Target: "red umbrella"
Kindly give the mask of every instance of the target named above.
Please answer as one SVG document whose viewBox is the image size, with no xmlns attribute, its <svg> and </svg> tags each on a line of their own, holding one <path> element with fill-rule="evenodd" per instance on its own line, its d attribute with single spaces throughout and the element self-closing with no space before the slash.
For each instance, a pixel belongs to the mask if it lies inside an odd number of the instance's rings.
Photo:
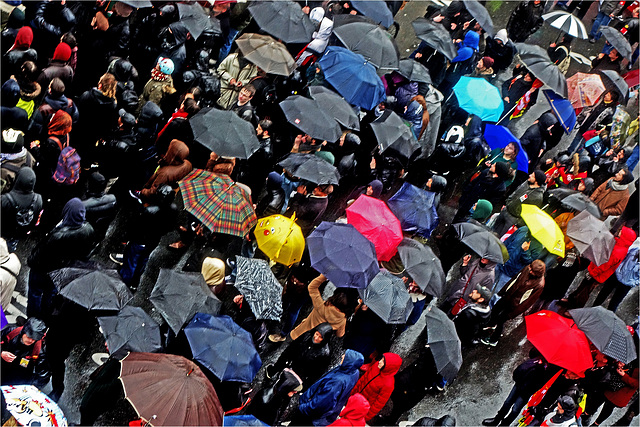
<svg viewBox="0 0 640 427">
<path fill-rule="evenodd" d="M 573 320 L 561 316 L 554 312 L 544 310 L 525 317 L 525 321 L 528 339 L 540 352 L 548 362 L 566 369 L 579 375 L 593 366 L 593 360 L 591 354 L 589 341 L 584 333 L 578 328 Z"/>
<path fill-rule="evenodd" d="M 374 244 L 378 260 L 383 261 L 388 261 L 395 255 L 398 246 L 403 238 L 400 221 L 394 215 L 388 207 L 383 201 L 362 194 L 346 211 L 348 223 L 353 225 L 358 231 Z"/>
</svg>

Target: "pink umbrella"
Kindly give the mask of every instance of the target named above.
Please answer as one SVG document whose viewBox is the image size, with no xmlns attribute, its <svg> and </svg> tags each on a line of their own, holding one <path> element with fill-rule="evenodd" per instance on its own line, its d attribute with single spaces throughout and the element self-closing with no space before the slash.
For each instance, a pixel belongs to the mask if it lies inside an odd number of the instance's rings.
<svg viewBox="0 0 640 427">
<path fill-rule="evenodd" d="M 577 110 L 594 105 L 605 90 L 605 87 L 600 76 L 596 74 L 578 73 L 567 79 L 569 99 L 575 109 Z"/>
<path fill-rule="evenodd" d="M 388 261 L 395 255 L 398 246 L 403 238 L 400 221 L 394 215 L 388 207 L 383 201 L 362 194 L 346 211 L 348 223 L 353 225 L 358 231 L 374 244 L 378 260 L 383 261 Z"/>
</svg>

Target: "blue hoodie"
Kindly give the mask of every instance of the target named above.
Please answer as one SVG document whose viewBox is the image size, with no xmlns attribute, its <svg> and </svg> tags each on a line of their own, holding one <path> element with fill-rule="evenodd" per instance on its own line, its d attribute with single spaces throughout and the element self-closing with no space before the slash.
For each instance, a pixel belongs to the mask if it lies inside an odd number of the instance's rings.
<svg viewBox="0 0 640 427">
<path fill-rule="evenodd" d="M 471 58 L 474 52 L 478 50 L 479 44 L 479 35 L 474 31 L 468 31 L 465 36 L 463 42 L 458 45 L 458 49 L 457 56 L 451 61 L 452 63 L 465 61 Z"/>
</svg>

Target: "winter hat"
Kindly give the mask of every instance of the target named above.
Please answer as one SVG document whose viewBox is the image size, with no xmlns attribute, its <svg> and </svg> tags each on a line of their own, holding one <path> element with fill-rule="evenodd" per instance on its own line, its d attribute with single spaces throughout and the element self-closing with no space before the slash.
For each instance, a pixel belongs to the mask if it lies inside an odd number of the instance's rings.
<svg viewBox="0 0 640 427">
<path fill-rule="evenodd" d="M 98 172 L 94 172 L 89 175 L 87 186 L 87 193 L 90 195 L 99 197 L 105 190 L 107 186 L 107 180 L 103 175 Z"/>
<path fill-rule="evenodd" d="M 441 176 L 435 175 L 431 177 L 432 181 L 432 182 L 429 190 L 437 193 L 442 192 L 446 189 L 447 183 L 447 179 Z"/>
<path fill-rule="evenodd" d="M 47 329 L 45 324 L 42 320 L 32 317 L 27 320 L 23 328 L 22 332 L 28 336 L 28 337 L 37 341 L 43 338 Z"/>
<path fill-rule="evenodd" d="M 16 49 L 21 50 L 25 50 L 29 49 L 33 40 L 33 32 L 30 26 L 23 26 L 18 32 L 13 46 L 9 49 L 10 51 Z"/>
<path fill-rule="evenodd" d="M 318 157 L 324 160 L 332 165 L 334 165 L 335 160 L 335 156 L 331 153 L 326 151 L 318 151 L 314 154 Z"/>
<path fill-rule="evenodd" d="M 483 199 L 479 199 L 476 204 L 474 211 L 471 218 L 480 222 L 485 222 L 489 217 L 492 213 L 493 207 L 492 203 L 487 200 Z"/>
<path fill-rule="evenodd" d="M 511 169 L 509 165 L 507 163 L 503 162 L 498 162 L 496 163 L 495 164 L 495 172 L 498 176 L 500 178 L 504 180 L 510 179 L 511 175 Z"/>
<path fill-rule="evenodd" d="M 507 30 L 505 29 L 500 29 L 496 34 L 494 38 L 503 42 L 503 44 L 505 44 L 509 41 L 508 36 Z"/>
<path fill-rule="evenodd" d="M 484 303 L 488 303 L 492 296 L 492 293 L 490 289 L 480 284 L 475 285 L 475 290 L 479 292 L 482 298 L 484 299 Z"/>
<path fill-rule="evenodd" d="M 128 128 L 132 128 L 135 126 L 136 122 L 135 116 L 131 114 L 124 109 L 120 109 L 119 112 L 119 116 L 121 119 L 123 124 Z"/>
<path fill-rule="evenodd" d="M 380 197 L 382 192 L 383 186 L 382 182 L 378 180 L 374 180 L 369 183 L 367 187 L 372 187 L 372 193 L 371 197 L 378 198 Z"/>
<path fill-rule="evenodd" d="M 207 257 L 204 261 L 202 267 L 201 272 L 208 286 L 214 286 L 219 285 L 223 283 L 225 278 L 225 263 L 220 259 L 211 257 Z"/>
<path fill-rule="evenodd" d="M 19 153 L 23 149 L 24 139 L 24 134 L 22 131 L 10 128 L 2 130 L 1 149 L 2 153 Z"/>
<path fill-rule="evenodd" d="M 622 167 L 624 168 L 620 169 L 625 171 L 625 173 L 622 179 L 622 180 L 618 183 L 622 185 L 629 184 L 632 182 L 633 182 L 634 178 L 632 174 L 627 167 Z"/>
<path fill-rule="evenodd" d="M 539 169 L 536 169 L 534 172 L 535 179 L 536 183 L 540 186 L 542 186 L 546 184 L 546 176 L 544 172 Z"/>
<path fill-rule="evenodd" d="M 310 13 L 309 14 L 309 18 L 313 21 L 317 22 L 321 22 L 325 14 L 325 10 L 321 7 L 317 7 L 313 9 L 312 9 Z"/>
<path fill-rule="evenodd" d="M 162 73 L 166 75 L 170 75 L 173 73 L 174 69 L 174 64 L 172 60 L 169 58 L 161 57 L 158 59 L 157 66 L 158 70 Z"/>
<path fill-rule="evenodd" d="M 486 68 L 490 68 L 494 65 L 494 61 L 491 57 L 485 56 L 482 59 L 484 67 Z"/>
<path fill-rule="evenodd" d="M 66 43 L 62 42 L 60 43 L 59 43 L 54 52 L 53 57 L 54 58 L 51 59 L 60 61 L 65 62 L 69 61 L 72 52 L 70 46 Z"/>
<path fill-rule="evenodd" d="M 557 401 L 560 405 L 564 411 L 573 411 L 577 408 L 576 407 L 575 401 L 571 397 L 567 395 L 563 395 L 558 398 Z"/>
</svg>

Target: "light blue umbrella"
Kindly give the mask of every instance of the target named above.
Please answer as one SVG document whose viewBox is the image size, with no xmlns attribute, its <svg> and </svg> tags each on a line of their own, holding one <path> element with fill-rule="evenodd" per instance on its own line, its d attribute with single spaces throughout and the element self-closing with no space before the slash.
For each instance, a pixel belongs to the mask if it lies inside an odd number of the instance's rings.
<svg viewBox="0 0 640 427">
<path fill-rule="evenodd" d="M 559 121 L 562 126 L 565 133 L 570 134 L 574 127 L 576 122 L 576 116 L 575 111 L 570 101 L 564 99 L 551 90 L 542 90 L 547 99 L 551 107 L 553 113 Z"/>
<path fill-rule="evenodd" d="M 492 85 L 482 78 L 475 78 L 463 76 L 454 87 L 453 90 L 458 100 L 459 106 L 470 114 L 474 114 L 480 117 L 484 121 L 490 121 L 497 122 L 500 118 L 503 112 L 504 107 L 502 98 L 499 89 Z"/>
<path fill-rule="evenodd" d="M 526 152 L 523 148 L 518 138 L 515 137 L 508 128 L 500 125 L 487 124 L 485 129 L 484 138 L 488 145 L 492 150 L 496 148 L 503 148 L 512 142 L 516 144 L 519 150 L 516 160 L 518 166 L 518 170 L 528 173 L 529 160 Z"/>
</svg>

